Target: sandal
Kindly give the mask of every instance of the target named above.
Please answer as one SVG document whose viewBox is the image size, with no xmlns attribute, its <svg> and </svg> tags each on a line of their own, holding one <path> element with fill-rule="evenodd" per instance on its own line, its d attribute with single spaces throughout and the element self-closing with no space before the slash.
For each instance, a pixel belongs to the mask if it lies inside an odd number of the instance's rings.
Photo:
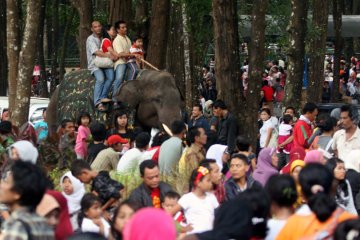
<svg viewBox="0 0 360 240">
<path fill-rule="evenodd" d="M 106 110 L 105 106 L 101 103 L 99 103 L 96 107 L 98 111 L 103 112 Z"/>
</svg>

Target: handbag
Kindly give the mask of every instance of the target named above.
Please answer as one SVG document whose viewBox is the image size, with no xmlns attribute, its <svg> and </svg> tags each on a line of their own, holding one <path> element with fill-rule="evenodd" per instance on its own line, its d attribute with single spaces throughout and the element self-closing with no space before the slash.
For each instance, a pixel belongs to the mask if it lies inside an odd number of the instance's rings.
<svg viewBox="0 0 360 240">
<path fill-rule="evenodd" d="M 94 63 L 96 67 L 101 68 L 112 68 L 114 67 L 114 63 L 110 58 L 106 57 L 95 56 Z M 101 43 L 100 50 L 102 49 L 102 46 L 105 39 L 103 39 Z"/>
</svg>

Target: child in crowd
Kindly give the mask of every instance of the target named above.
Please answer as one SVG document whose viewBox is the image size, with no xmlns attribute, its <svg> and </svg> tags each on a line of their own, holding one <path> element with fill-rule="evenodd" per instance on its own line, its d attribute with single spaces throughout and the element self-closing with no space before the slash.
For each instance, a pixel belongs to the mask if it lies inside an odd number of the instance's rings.
<svg viewBox="0 0 360 240">
<path fill-rule="evenodd" d="M 61 121 L 61 123 L 60 128 L 58 132 L 60 137 L 59 145 L 59 149 L 61 154 L 61 161 L 59 162 L 60 166 L 59 165 L 60 169 L 63 169 L 68 167 L 68 160 L 71 159 L 75 159 L 75 155 L 76 156 L 74 151 L 76 135 L 75 137 L 75 126 L 73 121 L 69 119 L 65 119 Z"/>
<path fill-rule="evenodd" d="M 91 120 L 90 114 L 86 112 L 82 112 L 78 117 L 77 122 L 78 128 L 78 132 L 76 140 L 75 150 L 77 157 L 77 159 L 86 159 L 87 155 L 87 142 L 89 138 L 91 135 L 89 127 Z"/>
<path fill-rule="evenodd" d="M 181 210 L 183 210 L 188 224 L 192 226 L 193 230 L 188 232 L 188 234 L 194 233 L 198 233 L 207 231 L 212 230 L 213 226 L 214 217 L 214 213 L 215 209 L 219 206 L 219 204 L 214 194 L 210 192 L 212 189 L 212 184 L 210 176 L 210 171 L 206 168 L 201 166 L 192 171 L 190 182 L 190 186 L 191 192 L 183 195 L 180 199 L 177 205 L 171 210 L 171 214 L 174 215 Z"/>
<path fill-rule="evenodd" d="M 138 205 L 134 202 L 130 200 L 126 200 L 120 204 L 116 209 L 113 216 L 111 230 L 111 235 L 110 240 L 114 240 L 123 239 L 122 237 L 122 233 L 125 226 L 129 221 L 135 212 L 140 209 L 140 206 Z"/>
<path fill-rule="evenodd" d="M 91 193 L 86 193 L 88 194 L 85 194 L 81 201 L 81 211 L 78 218 L 78 223 L 80 227 L 81 225 L 81 231 L 86 232 L 94 232 L 99 233 L 103 235 L 107 238 L 109 235 L 110 230 L 110 226 L 108 222 L 102 217 L 102 212 L 100 199 L 95 195 Z"/>
<path fill-rule="evenodd" d="M 101 204 L 101 208 L 103 212 L 103 216 L 109 221 L 111 217 L 108 211 L 111 211 L 113 205 L 116 201 L 120 199 L 121 195 L 121 191 L 124 187 L 122 184 L 110 178 L 109 173 L 105 171 L 98 172 L 91 169 L 89 163 L 83 160 L 75 160 L 72 164 L 71 168 L 71 172 L 73 176 L 74 176 L 82 182 L 87 184 L 91 183 L 91 191 L 96 194 L 99 198 Z"/>
<path fill-rule="evenodd" d="M 66 198 L 72 226 L 75 232 L 78 228 L 79 228 L 77 220 L 78 214 L 79 213 L 81 208 L 80 203 L 85 193 L 85 188 L 83 184 L 68 171 L 68 172 L 63 175 L 60 180 L 60 185 L 62 192 L 63 196 Z"/>
<path fill-rule="evenodd" d="M 143 68 L 143 64 L 141 61 L 134 57 L 130 58 L 129 57 L 128 63 L 127 65 L 129 69 L 129 73 L 128 80 L 132 80 L 135 79 L 137 74 L 138 70 Z M 142 37 L 139 36 L 135 38 L 135 42 L 134 43 L 130 49 L 130 53 L 133 54 L 138 55 L 142 60 L 143 58 L 144 53 L 143 48 L 143 41 Z"/>
<path fill-rule="evenodd" d="M 161 206 L 166 212 L 171 213 L 171 209 L 172 209 L 177 205 L 179 198 L 180 200 L 180 195 L 176 192 L 172 191 L 168 191 L 164 196 L 164 200 L 161 204 Z M 181 211 L 180 211 L 176 213 L 174 217 L 174 220 L 179 223 L 183 226 L 185 226 L 185 220 L 183 215 Z"/>
<path fill-rule="evenodd" d="M 281 162 L 279 167 L 280 169 L 284 166 L 289 162 L 289 158 L 292 145 L 292 141 L 293 137 L 292 135 L 293 123 L 293 119 L 291 115 L 287 114 L 286 113 L 283 117 L 281 124 L 279 126 L 279 131 L 278 142 L 277 153 L 281 154 L 280 160 L 281 158 L 280 163 Z"/>
</svg>

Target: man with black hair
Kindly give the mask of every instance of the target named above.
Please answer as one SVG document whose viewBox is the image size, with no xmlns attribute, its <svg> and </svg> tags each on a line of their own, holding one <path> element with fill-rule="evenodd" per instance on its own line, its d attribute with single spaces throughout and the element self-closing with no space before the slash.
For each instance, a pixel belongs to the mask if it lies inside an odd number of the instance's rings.
<svg viewBox="0 0 360 240">
<path fill-rule="evenodd" d="M 194 104 L 192 112 L 188 126 L 189 128 L 194 127 L 200 127 L 204 129 L 207 134 L 210 130 L 210 127 L 208 122 L 206 118 L 203 115 L 203 106 L 198 103 L 196 104 Z"/>
<path fill-rule="evenodd" d="M 91 165 L 92 169 L 100 172 L 101 171 L 105 171 L 110 172 L 111 170 L 115 170 L 118 164 L 120 156 L 120 152 L 121 152 L 123 147 L 122 144 L 125 144 L 129 142 L 127 140 L 122 138 L 118 135 L 114 134 L 115 135 L 111 135 L 108 139 L 108 145 L 109 147 L 101 151 L 97 156 Z"/>
<path fill-rule="evenodd" d="M 231 154 L 235 149 L 236 137 L 238 134 L 238 127 L 236 118 L 228 111 L 227 107 L 223 101 L 221 100 L 216 100 L 213 105 L 213 114 L 219 118 L 219 120 L 217 132 L 217 143 L 220 144 L 226 145 L 228 146 L 228 150 Z"/>
<path fill-rule="evenodd" d="M 302 114 L 299 119 L 296 123 L 293 129 L 293 138 L 294 148 L 299 147 L 305 149 L 309 148 L 310 144 L 311 146 L 310 138 L 312 134 L 313 127 L 312 124 L 316 118 L 316 117 L 318 113 L 318 107 L 313 103 L 306 103 L 302 111 Z"/>
<path fill-rule="evenodd" d="M 69 119 L 63 119 L 61 122 L 59 132 L 60 139 L 59 142 L 59 150 L 61 155 L 61 159 L 59 162 L 59 168 L 62 169 L 68 168 L 69 161 L 73 160 L 71 159 L 76 159 L 76 155 L 75 151 L 74 151 L 76 138 L 75 127 L 74 121 Z"/>
<path fill-rule="evenodd" d="M 147 132 L 140 132 L 135 138 L 135 147 L 125 152 L 125 154 L 121 157 L 119 162 L 117 166 L 117 172 L 120 173 L 124 173 L 124 174 L 137 170 L 137 168 L 140 162 L 143 153 L 149 148 L 149 144 L 151 137 Z"/>
<path fill-rule="evenodd" d="M 359 120 L 359 115 L 357 110 L 354 106 L 348 105 L 344 105 L 341 107 L 340 120 L 340 126 L 342 129 L 336 132 L 333 137 L 333 141 L 332 148 L 334 151 L 336 156 L 345 162 L 345 168 L 346 166 L 346 162 L 348 154 L 353 150 L 357 150 L 360 149 L 360 130 L 358 126 Z"/>
<path fill-rule="evenodd" d="M 29 239 L 50 240 L 54 239 L 54 233 L 50 226 L 47 224 L 45 219 L 37 215 L 35 211 L 36 207 L 40 202 L 45 194 L 47 182 L 44 174 L 40 168 L 29 162 L 16 161 L 7 175 L 5 179 L 0 182 L 0 202 L 7 205 L 11 210 L 11 215 L 9 219 L 7 219 L 3 226 L 2 239 Z"/>
<path fill-rule="evenodd" d="M 159 161 L 159 165 L 161 174 L 169 174 L 173 171 L 174 171 L 179 161 L 183 151 L 183 146 L 182 142 L 186 132 L 186 127 L 184 122 L 180 120 L 176 120 L 171 124 L 171 129 L 173 136 L 162 144 L 160 148 Z"/>
<path fill-rule="evenodd" d="M 107 149 L 107 147 L 104 143 L 104 142 L 106 138 L 106 128 L 104 124 L 103 123 L 95 122 L 90 125 L 90 131 L 92 136 L 93 142 L 91 142 L 88 146 L 88 155 L 86 160 L 91 164 L 95 160 L 97 156 L 102 150 Z"/>
<path fill-rule="evenodd" d="M 150 207 L 161 208 L 161 202 L 163 202 L 165 194 L 170 191 L 173 191 L 170 185 L 164 182 L 160 181 L 160 173 L 158 165 L 154 161 L 150 160 L 146 160 L 141 163 L 139 168 L 140 170 L 140 175 L 143 181 L 143 183 L 134 190 L 130 195 L 129 200 L 133 201 L 142 207 Z"/>
</svg>

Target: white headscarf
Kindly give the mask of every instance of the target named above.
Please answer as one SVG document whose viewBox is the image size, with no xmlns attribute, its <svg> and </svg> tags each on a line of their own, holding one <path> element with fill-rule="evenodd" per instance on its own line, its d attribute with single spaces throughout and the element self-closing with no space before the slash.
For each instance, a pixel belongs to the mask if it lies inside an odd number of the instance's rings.
<svg viewBox="0 0 360 240">
<path fill-rule="evenodd" d="M 21 140 L 16 142 L 9 147 L 9 154 L 10 158 L 13 158 L 11 149 L 14 148 L 17 150 L 19 157 L 22 161 L 26 162 L 30 162 L 35 165 L 39 154 L 38 155 L 38 151 L 31 142 L 25 140 Z"/>
<path fill-rule="evenodd" d="M 71 214 L 81 209 L 80 202 L 85 193 L 85 188 L 83 183 L 82 183 L 76 178 L 72 175 L 70 171 L 69 171 L 63 175 L 60 180 L 60 184 L 62 191 L 63 196 L 67 199 L 68 206 L 69 210 L 70 215 Z M 73 192 L 71 195 L 67 195 L 63 190 L 63 181 L 65 177 L 68 177 L 73 187 Z"/>
<path fill-rule="evenodd" d="M 345 162 L 345 168 L 348 169 L 352 169 L 359 173 L 360 171 L 360 150 L 352 150 L 347 156 L 344 162 Z"/>
<path fill-rule="evenodd" d="M 223 167 L 223 163 L 222 158 L 224 153 L 228 146 L 219 144 L 213 144 L 208 150 L 206 156 L 207 159 L 215 159 L 221 171 Z"/>
</svg>

